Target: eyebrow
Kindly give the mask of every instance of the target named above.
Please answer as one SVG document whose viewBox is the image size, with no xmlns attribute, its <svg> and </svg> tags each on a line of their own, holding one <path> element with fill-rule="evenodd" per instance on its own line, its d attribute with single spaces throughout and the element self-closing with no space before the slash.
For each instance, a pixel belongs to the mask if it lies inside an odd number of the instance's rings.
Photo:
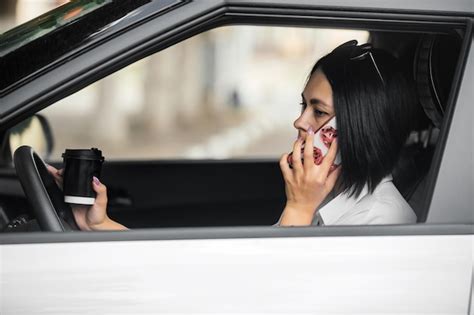
<svg viewBox="0 0 474 315">
<path fill-rule="evenodd" d="M 327 107 L 327 109 L 331 109 L 331 106 L 330 106 L 321 100 L 317 98 L 311 98 L 309 103 L 312 105 L 316 105 L 320 104 L 324 106 L 325 107 Z M 305 98 L 302 92 L 301 94 L 301 96 L 304 102 L 305 101 L 307 100 Z"/>
</svg>

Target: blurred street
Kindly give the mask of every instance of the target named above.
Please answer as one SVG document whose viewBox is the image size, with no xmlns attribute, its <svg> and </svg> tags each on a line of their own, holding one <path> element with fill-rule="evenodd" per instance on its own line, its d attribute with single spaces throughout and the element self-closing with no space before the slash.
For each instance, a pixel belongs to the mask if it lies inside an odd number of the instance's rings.
<svg viewBox="0 0 474 315">
<path fill-rule="evenodd" d="M 285 152 L 290 151 L 297 133 L 292 124 L 299 114 L 302 91 L 309 72 L 316 61 L 342 42 L 353 39 L 365 42 L 368 36 L 368 32 L 352 30 L 233 25 L 216 28 L 197 35 L 140 60 L 59 101 L 40 112 L 50 122 L 55 146 L 50 158 L 59 161 L 65 149 L 98 147 L 108 159 L 206 159 L 251 158 L 277 159 Z M 49 10 L 68 2 L 52 0 L 8 0 L 2 4 L 4 8 L 0 29 L 5 31 L 9 28 L 32 19 Z"/>
</svg>

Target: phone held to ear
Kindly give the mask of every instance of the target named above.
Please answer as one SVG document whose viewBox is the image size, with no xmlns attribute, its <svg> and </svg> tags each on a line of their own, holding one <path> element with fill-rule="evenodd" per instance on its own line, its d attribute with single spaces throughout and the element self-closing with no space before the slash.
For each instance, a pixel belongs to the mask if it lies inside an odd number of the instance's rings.
<svg viewBox="0 0 474 315">
<path fill-rule="evenodd" d="M 313 144 L 313 157 L 315 165 L 320 165 L 327 154 L 330 146 L 333 141 L 337 136 L 336 117 L 334 116 L 315 132 Z M 340 154 L 338 150 L 335 159 L 330 169 L 330 172 L 336 168 L 341 162 Z M 293 151 L 288 156 L 288 162 L 291 168 L 292 167 L 293 159 Z M 303 144 L 301 151 L 301 159 L 303 163 L 303 156 L 304 148 L 305 144 Z"/>
</svg>

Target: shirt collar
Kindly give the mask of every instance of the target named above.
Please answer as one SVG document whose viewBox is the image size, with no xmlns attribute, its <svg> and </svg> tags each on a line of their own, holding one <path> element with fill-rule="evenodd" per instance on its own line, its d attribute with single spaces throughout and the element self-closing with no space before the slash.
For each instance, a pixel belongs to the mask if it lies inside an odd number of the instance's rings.
<svg viewBox="0 0 474 315">
<path fill-rule="evenodd" d="M 353 196 L 349 198 L 349 192 L 341 193 L 338 195 L 324 206 L 316 213 L 321 218 L 324 225 L 332 225 L 347 212 L 351 209 L 363 198 L 368 194 L 368 185 L 366 184 L 361 192 L 357 198 Z M 391 181 L 393 178 L 391 174 L 390 174 L 383 178 L 379 185 L 386 182 Z"/>
</svg>

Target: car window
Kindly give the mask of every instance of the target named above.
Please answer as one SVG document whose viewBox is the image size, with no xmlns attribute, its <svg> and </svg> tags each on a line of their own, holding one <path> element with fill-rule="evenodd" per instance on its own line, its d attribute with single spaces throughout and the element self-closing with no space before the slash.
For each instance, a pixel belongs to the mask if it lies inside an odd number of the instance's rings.
<svg viewBox="0 0 474 315">
<path fill-rule="evenodd" d="M 253 163 L 256 157 L 274 159 L 264 166 L 276 167 L 267 173 L 280 175 L 273 160 L 290 150 L 296 134 L 292 124 L 300 111 L 301 92 L 314 61 L 342 42 L 353 39 L 387 49 L 403 59 L 415 76 L 418 91 L 426 92 L 418 109 L 426 114 L 416 133 L 410 136 L 407 145 L 409 155 L 415 155 L 424 167 L 421 173 L 403 171 L 397 176 L 414 174 L 416 178 L 399 181 L 398 187 L 407 187 L 401 193 L 413 207 L 414 196 L 421 200 L 419 209 L 427 213 L 430 195 L 437 176 L 425 177 L 429 167 L 435 176 L 442 155 L 453 106 L 446 108 L 446 104 L 452 104 L 455 97 L 450 86 L 454 70 L 459 71 L 457 50 L 447 57 L 435 52 L 444 52 L 443 47 L 456 47 L 460 41 L 446 45 L 436 39 L 438 29 L 423 35 L 421 25 L 408 32 L 408 25 L 392 30 L 392 25 L 367 26 L 371 23 L 349 24 L 360 29 L 371 28 L 370 32 L 358 30 L 313 28 L 314 25 L 346 25 L 336 19 L 332 24 L 308 24 L 309 28 L 238 26 L 226 26 L 203 33 L 139 61 L 52 105 L 52 101 L 77 89 L 95 78 L 91 71 L 84 74 L 82 82 L 71 80 L 73 74 L 94 63 L 78 62 L 75 71 L 67 71 L 73 62 L 91 59 L 94 50 L 71 59 L 60 59 L 66 63 L 56 65 L 58 72 L 44 72 L 53 77 L 61 72 L 69 73 L 70 87 L 64 79 L 64 88 L 60 88 L 48 99 L 38 99 L 34 109 L 49 107 L 39 113 L 50 123 L 51 128 L 25 122 L 11 129 L 11 152 L 20 144 L 26 144 L 39 134 L 34 130 L 31 137 L 25 136 L 24 129 L 40 127 L 53 134 L 55 148 L 48 161 L 58 161 L 66 148 L 100 148 L 108 160 L 149 159 L 200 159 L 204 162 L 178 163 L 174 165 L 192 165 L 219 164 L 205 159 L 250 158 L 253 164 L 232 160 L 226 162 L 255 166 L 254 170 L 264 164 Z M 154 216 L 165 206 L 176 210 L 175 204 L 167 203 L 171 199 L 183 201 L 167 191 L 160 191 L 154 183 L 150 200 L 134 193 L 143 191 L 136 183 L 149 184 L 138 175 L 156 175 L 149 170 L 154 170 L 160 175 L 149 177 L 165 182 L 172 192 L 176 190 L 169 180 L 182 178 L 177 187 L 190 186 L 185 205 L 178 205 L 193 210 L 192 202 L 202 202 L 206 211 L 213 206 L 220 212 L 234 208 L 224 206 L 225 197 L 229 197 L 236 210 L 247 209 L 255 218 L 255 211 L 239 202 L 243 200 L 253 204 L 261 211 L 261 206 L 244 190 L 242 200 L 235 200 L 235 188 L 229 184 L 216 199 L 215 192 L 224 185 L 211 176 L 208 183 L 215 183 L 215 187 L 200 185 L 213 194 L 211 198 L 194 188 L 201 183 L 202 167 L 195 174 L 195 182 L 189 181 L 189 172 L 184 171 L 177 177 L 168 160 L 163 163 L 152 161 L 150 163 L 109 163 L 108 176 L 125 166 L 133 166 L 120 172 L 110 186 L 110 204 L 117 212 L 133 209 L 135 213 L 125 213 L 129 217 L 146 210 Z M 94 73 L 99 77 L 163 47 L 149 43 L 140 53 L 131 57 L 119 54 L 102 73 Z M 268 203 L 267 196 L 273 197 L 273 203 L 279 202 L 276 190 L 261 191 L 262 183 L 255 181 L 248 191 L 257 191 L 262 203 Z M 189 34 L 196 34 L 194 30 L 171 36 L 163 45 L 181 40 Z M 232 180 L 240 186 L 250 186 L 247 180 Z M 422 56 L 434 56 L 435 72 L 431 67 L 433 61 Z M 442 34 L 452 38 L 452 29 Z M 445 73 L 438 65 L 449 65 Z M 159 169 L 171 169 L 168 175 Z M 175 211 L 180 219 L 187 216 Z M 34 112 L 33 107 L 21 117 Z M 41 143 L 47 150 L 51 148 L 49 144 Z M 151 203 L 155 197 L 162 203 Z M 439 114 L 447 110 L 447 118 Z M 134 174 L 139 180 L 129 179 Z M 213 222 L 217 216 L 209 215 Z M 107 40 L 120 42 L 112 37 Z M 104 62 L 106 55 L 97 62 Z M 229 176 L 222 176 L 226 183 Z M 121 187 L 122 182 L 131 186 Z M 210 206 L 209 200 L 217 201 Z M 435 154 L 435 163 L 430 162 Z M 135 175 L 137 168 L 142 173 Z"/>
<path fill-rule="evenodd" d="M 226 26 L 200 34 L 133 64 L 50 106 L 41 112 L 50 123 L 55 144 L 51 159 L 59 159 L 65 148 L 101 148 L 107 159 L 203 159 L 248 158 L 278 158 L 283 153 L 289 151 L 296 134 L 293 123 L 300 110 L 301 93 L 309 71 L 316 60 L 333 49 L 337 44 L 352 39 L 365 43 L 368 39 L 368 32 L 356 30 L 312 29 L 284 27 Z"/>
</svg>

